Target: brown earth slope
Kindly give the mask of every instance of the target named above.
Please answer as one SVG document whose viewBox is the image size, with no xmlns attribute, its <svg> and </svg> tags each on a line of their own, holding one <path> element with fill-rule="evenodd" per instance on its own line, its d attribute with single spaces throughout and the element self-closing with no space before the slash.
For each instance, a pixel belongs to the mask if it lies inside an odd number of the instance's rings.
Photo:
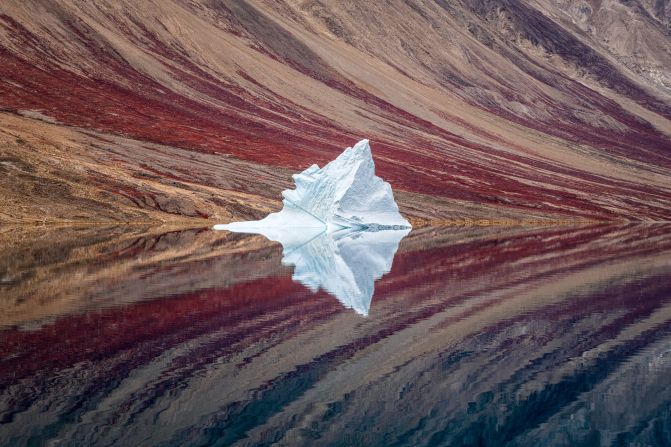
<svg viewBox="0 0 671 447">
<path fill-rule="evenodd" d="M 375 2 L 173 0 L 54 2 L 8 0 L 0 5 L 0 216 L 0 221 L 124 221 L 209 219 L 223 221 L 257 217 L 279 206 L 279 192 L 290 185 L 290 173 L 316 162 L 322 164 L 361 138 L 370 138 L 379 174 L 392 183 L 403 212 L 414 219 L 524 219 L 671 220 L 671 34 L 668 2 L 543 0 L 411 1 Z"/>
</svg>

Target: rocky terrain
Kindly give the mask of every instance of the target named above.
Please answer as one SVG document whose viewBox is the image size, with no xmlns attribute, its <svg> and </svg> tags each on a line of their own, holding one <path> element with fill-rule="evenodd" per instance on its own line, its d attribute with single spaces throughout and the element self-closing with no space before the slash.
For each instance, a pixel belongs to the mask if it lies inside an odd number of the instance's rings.
<svg viewBox="0 0 671 447">
<path fill-rule="evenodd" d="M 290 185 L 290 174 L 315 163 L 323 164 L 363 137 L 370 139 L 378 174 L 392 184 L 402 212 L 412 221 L 488 219 L 517 220 L 671 220 L 671 3 L 666 0 L 490 0 L 365 2 L 304 0 L 142 0 L 56 1 L 6 0 L 0 6 L 0 222 L 122 221 L 228 221 L 258 217 L 280 208 L 280 191 Z"/>
</svg>

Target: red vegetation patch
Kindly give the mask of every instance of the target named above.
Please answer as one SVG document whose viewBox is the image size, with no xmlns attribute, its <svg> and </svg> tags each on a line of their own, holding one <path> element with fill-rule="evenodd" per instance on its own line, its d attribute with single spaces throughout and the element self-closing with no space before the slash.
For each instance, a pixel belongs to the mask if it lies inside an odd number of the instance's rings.
<svg viewBox="0 0 671 447">
<path fill-rule="evenodd" d="M 90 54 L 85 55 L 93 66 L 105 67 L 105 74 L 68 71 L 56 57 L 36 58 L 45 51 L 40 39 L 10 17 L 0 16 L 16 45 L 27 49 L 21 56 L 0 43 L 0 100 L 5 111 L 36 110 L 65 124 L 130 136 L 138 139 L 210 153 L 224 153 L 255 162 L 298 169 L 314 162 L 324 164 L 357 138 L 372 137 L 380 175 L 398 189 L 547 215 L 610 219 L 623 215 L 660 219 L 671 218 L 671 197 L 646 185 L 632 184 L 578 170 L 569 169 L 535 158 L 472 142 L 393 105 L 323 67 L 318 71 L 298 64 L 294 68 L 365 104 L 368 117 L 396 123 L 403 140 L 382 135 L 354 135 L 320 114 L 310 111 L 263 87 L 248 74 L 238 70 L 241 79 L 253 85 L 257 91 L 253 92 L 236 83 L 216 76 L 190 59 L 185 49 L 174 43 L 165 43 L 137 20 L 115 23 L 138 47 L 154 56 L 177 83 L 193 90 L 194 96 L 169 89 L 137 70 L 110 48 L 103 47 L 94 37 L 96 32 L 80 22 L 65 22 L 77 40 Z M 549 123 L 523 119 L 492 105 L 488 111 L 548 134 L 578 140 L 615 154 L 668 166 L 671 143 L 648 124 L 641 122 L 598 94 L 574 82 L 575 91 L 629 127 L 625 133 L 617 134 L 602 129 L 586 128 L 578 120 L 568 125 L 565 120 Z M 181 215 L 179 207 L 152 206 L 160 201 L 130 187 L 123 187 L 113 193 L 122 195 L 140 207 L 152 207 Z M 614 209 L 599 203 L 599 197 L 613 197 L 616 203 L 626 203 L 627 209 Z M 178 174 L 161 172 L 162 176 L 179 179 Z M 577 187 L 581 194 L 566 191 Z M 529 187 L 529 180 L 540 186 Z M 197 209 L 188 215 L 198 215 Z"/>
</svg>

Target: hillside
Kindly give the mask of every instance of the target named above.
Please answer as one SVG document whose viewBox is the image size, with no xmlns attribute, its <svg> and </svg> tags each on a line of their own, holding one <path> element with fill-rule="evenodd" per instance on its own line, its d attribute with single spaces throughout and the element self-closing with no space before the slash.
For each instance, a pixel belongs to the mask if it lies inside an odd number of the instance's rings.
<svg viewBox="0 0 671 447">
<path fill-rule="evenodd" d="M 510 219 L 671 220 L 671 3 L 667 0 L 440 0 L 379 2 L 172 0 L 98 0 L 94 2 L 6 0 L 0 6 L 0 221 L 162 221 L 206 218 L 220 222 L 259 217 L 280 207 L 280 191 L 290 185 L 290 174 L 313 163 L 323 164 L 363 137 L 370 139 L 378 174 L 392 184 L 402 212 L 411 219 Z"/>
</svg>

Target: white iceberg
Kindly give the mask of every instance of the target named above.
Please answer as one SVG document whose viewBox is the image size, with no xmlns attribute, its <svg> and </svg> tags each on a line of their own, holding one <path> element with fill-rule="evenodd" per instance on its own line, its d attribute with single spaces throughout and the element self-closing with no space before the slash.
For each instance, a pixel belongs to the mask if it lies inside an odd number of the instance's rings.
<svg viewBox="0 0 671 447">
<path fill-rule="evenodd" d="M 314 165 L 293 176 L 297 189 L 283 191 L 283 209 L 259 221 L 239 222 L 214 226 L 214 230 L 224 230 L 247 233 L 258 233 L 283 245 L 283 264 L 294 266 L 293 279 L 316 291 L 321 288 L 336 296 L 343 305 L 363 315 L 368 314 L 376 280 L 389 271 L 400 240 L 411 230 L 411 225 L 399 212 L 390 185 L 375 175 L 375 168 L 368 140 L 362 140 L 322 168 Z"/>
<path fill-rule="evenodd" d="M 393 197 L 391 186 L 375 175 L 375 168 L 368 140 L 362 140 L 353 147 L 349 148 L 323 168 L 313 165 L 302 172 L 292 175 L 297 189 L 282 191 L 284 208 L 280 212 L 271 214 L 259 221 L 239 222 L 222 225 L 215 225 L 214 229 L 222 229 L 233 231 L 264 233 L 260 230 L 286 226 L 296 228 L 322 228 L 327 229 L 381 227 L 387 229 L 405 229 L 411 227 L 408 221 L 403 218 Z"/>
</svg>

